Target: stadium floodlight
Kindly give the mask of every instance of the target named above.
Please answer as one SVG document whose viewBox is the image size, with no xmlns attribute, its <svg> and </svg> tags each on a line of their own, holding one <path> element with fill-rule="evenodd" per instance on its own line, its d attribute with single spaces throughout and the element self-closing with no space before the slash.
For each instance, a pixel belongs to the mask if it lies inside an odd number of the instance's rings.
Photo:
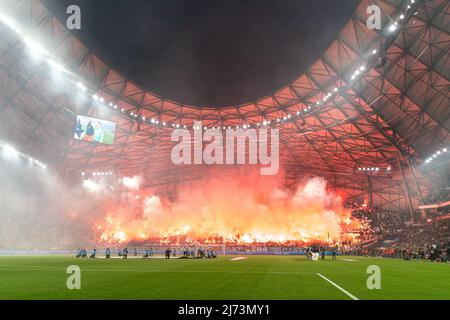
<svg viewBox="0 0 450 320">
<path fill-rule="evenodd" d="M 401 14 L 400 17 L 401 21 L 402 20 L 405 18 L 404 14 Z"/>
<path fill-rule="evenodd" d="M 91 97 L 96 101 L 99 99 L 99 98 L 97 94 L 95 94 Z"/>
<path fill-rule="evenodd" d="M 334 92 L 337 92 L 338 90 L 337 86 L 335 89 L 334 87 Z"/>
<path fill-rule="evenodd" d="M 377 54 L 377 50 L 375 48 L 372 52 L 373 55 Z"/>
<path fill-rule="evenodd" d="M 6 16 L 2 14 L 0 14 L 0 21 L 1 21 L 7 26 L 17 32 L 19 32 L 19 30 L 15 21 Z"/>
<path fill-rule="evenodd" d="M 37 58 L 41 58 L 45 55 L 47 54 L 44 48 L 40 45 L 34 42 L 34 41 L 27 37 L 23 37 L 23 40 L 25 44 L 29 49 L 30 53 L 35 57 Z"/>
<path fill-rule="evenodd" d="M 396 24 L 392 24 L 390 25 L 388 30 L 391 32 L 393 32 L 397 29 L 397 25 Z"/>
<path fill-rule="evenodd" d="M 446 153 L 448 150 L 447 148 L 444 148 L 442 151 Z"/>
<path fill-rule="evenodd" d="M 3 152 L 6 157 L 10 158 L 14 158 L 18 156 L 18 153 L 16 149 L 9 145 L 5 145 L 1 148 L 3 148 Z"/>
<path fill-rule="evenodd" d="M 59 73 L 63 72 L 64 71 L 64 67 L 59 63 L 53 60 L 49 60 L 47 61 L 48 65 L 52 67 L 54 72 Z"/>
</svg>

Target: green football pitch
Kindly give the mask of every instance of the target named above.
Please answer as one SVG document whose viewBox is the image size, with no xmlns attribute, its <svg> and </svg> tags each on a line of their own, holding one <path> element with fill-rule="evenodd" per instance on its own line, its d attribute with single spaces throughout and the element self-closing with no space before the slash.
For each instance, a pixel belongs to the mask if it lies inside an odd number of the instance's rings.
<svg viewBox="0 0 450 320">
<path fill-rule="evenodd" d="M 134 258 L 126 260 L 116 258 L 107 260 L 102 258 L 81 260 L 68 255 L 53 255 L 49 256 L 8 256 L 0 257 L 0 299 L 173 299 L 177 300 L 192 299 L 259 299 L 263 300 L 282 299 L 423 299 L 450 299 L 450 264 L 442 264 L 420 261 L 407 261 L 391 259 L 352 257 L 338 257 L 338 261 L 331 261 L 329 257 L 324 261 L 307 261 L 304 256 L 248 256 L 243 259 L 233 256 L 222 256 L 216 259 L 206 260 L 161 259 L 155 258 L 146 260 Z M 367 289 L 367 268 L 372 265 L 379 266 L 381 271 L 381 290 L 371 290 Z M 68 290 L 66 283 L 68 278 L 67 267 L 73 265 L 79 266 L 81 290 Z"/>
</svg>

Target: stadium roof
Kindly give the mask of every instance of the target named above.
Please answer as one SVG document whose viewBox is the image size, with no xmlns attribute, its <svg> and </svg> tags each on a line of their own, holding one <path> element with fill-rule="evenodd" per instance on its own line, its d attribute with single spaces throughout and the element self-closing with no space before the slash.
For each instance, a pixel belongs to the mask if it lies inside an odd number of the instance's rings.
<svg viewBox="0 0 450 320">
<path fill-rule="evenodd" d="M 336 185 L 357 190 L 368 190 L 367 178 L 358 168 L 396 168 L 405 159 L 420 165 L 439 148 L 448 146 L 450 139 L 450 3 L 446 0 L 363 0 L 338 37 L 313 65 L 290 84 L 265 97 L 247 104 L 224 106 L 220 108 L 199 107 L 168 100 L 143 89 L 104 63 L 84 45 L 37 0 L 2 0 L 3 17 L 13 19 L 12 25 L 0 22 L 0 137 L 27 153 L 62 171 L 69 178 L 88 170 L 116 170 L 126 175 L 143 174 L 156 184 L 195 178 L 200 173 L 193 168 L 182 173 L 171 164 L 169 155 L 173 144 L 170 140 L 171 129 L 179 127 L 192 127 L 194 121 L 202 120 L 204 126 L 217 128 L 243 126 L 257 127 L 267 125 L 280 129 L 281 156 L 287 172 L 305 171 L 333 176 Z M 90 144 L 72 140 L 76 114 L 85 114 L 118 122 L 116 141 L 112 146 Z M 46 49 L 53 62 L 37 61 L 30 56 L 30 46 L 22 35 L 14 31 L 14 21 L 25 29 L 25 36 Z M 373 189 L 382 200 L 384 191 L 398 196 L 393 201 L 405 199 L 401 184 L 390 178 Z M 371 30 L 366 26 L 368 5 L 378 5 L 382 11 L 382 30 Z M 56 79 L 55 68 L 64 69 L 64 81 Z M 95 93 L 104 103 L 90 99 Z M 87 92 L 76 87 L 82 83 Z M 33 54 L 39 53 L 38 48 L 31 48 Z"/>
</svg>

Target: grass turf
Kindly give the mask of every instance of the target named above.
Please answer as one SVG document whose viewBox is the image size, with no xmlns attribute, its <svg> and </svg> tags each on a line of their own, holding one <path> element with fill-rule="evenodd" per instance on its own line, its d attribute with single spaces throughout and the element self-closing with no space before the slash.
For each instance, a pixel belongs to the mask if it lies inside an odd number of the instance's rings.
<svg viewBox="0 0 450 320">
<path fill-rule="evenodd" d="M 345 261 L 343 256 L 336 261 L 327 260 L 315 262 L 308 261 L 302 256 L 250 256 L 243 260 L 233 261 L 231 256 L 223 256 L 213 260 L 151 259 L 147 260 L 139 259 L 79 259 L 65 255 L 53 255 L 51 256 L 16 256 L 0 257 L 0 299 L 173 299 L 177 300 L 192 299 L 348 299 L 351 298 L 316 274 L 319 273 L 360 299 L 450 299 L 450 264 L 441 264 L 419 261 L 407 261 L 376 258 L 349 257 L 352 261 Z M 65 269 L 70 265 L 78 265 L 81 269 L 81 290 L 67 290 L 66 283 L 68 276 Z M 366 272 L 368 265 L 378 265 L 381 269 L 381 290 L 367 290 L 366 281 L 369 276 Z"/>
</svg>

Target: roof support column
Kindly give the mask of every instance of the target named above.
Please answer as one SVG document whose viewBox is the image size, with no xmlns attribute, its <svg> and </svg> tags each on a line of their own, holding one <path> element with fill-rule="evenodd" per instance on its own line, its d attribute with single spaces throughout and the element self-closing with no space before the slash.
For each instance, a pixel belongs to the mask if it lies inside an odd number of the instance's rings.
<svg viewBox="0 0 450 320">
<path fill-rule="evenodd" d="M 372 180 L 370 176 L 367 176 L 368 184 L 368 206 L 369 208 L 373 208 L 373 193 Z"/>
<path fill-rule="evenodd" d="M 410 158 L 408 156 L 407 160 L 410 170 L 412 174 L 415 186 L 419 197 L 420 205 L 424 205 L 425 203 L 422 192 L 421 192 L 417 179 L 416 171 L 414 166 Z M 420 219 L 422 222 L 426 222 L 428 218 L 427 211 L 428 210 L 422 209 L 421 211 L 421 215 Z"/>
<path fill-rule="evenodd" d="M 407 182 L 403 166 L 400 157 L 397 158 L 398 166 L 399 166 L 403 181 L 405 189 L 406 197 L 407 197 L 408 205 L 409 210 L 411 219 L 411 223 L 413 223 L 415 222 L 413 205 L 412 202 L 410 190 L 408 185 Z"/>
</svg>

